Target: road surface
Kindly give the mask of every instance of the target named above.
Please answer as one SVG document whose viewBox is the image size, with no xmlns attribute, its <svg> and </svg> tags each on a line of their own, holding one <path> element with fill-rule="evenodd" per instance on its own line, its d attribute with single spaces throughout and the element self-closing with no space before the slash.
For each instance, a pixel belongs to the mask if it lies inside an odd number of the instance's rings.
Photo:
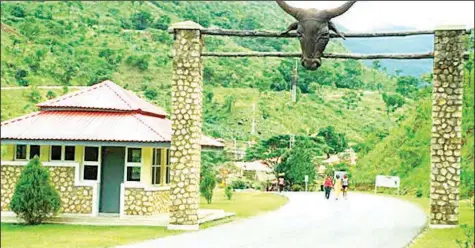
<svg viewBox="0 0 475 248">
<path fill-rule="evenodd" d="M 317 248 L 349 247 L 360 248 L 404 248 L 421 231 L 426 221 L 426 216 L 422 209 L 412 203 L 389 197 L 366 194 L 350 193 L 347 200 L 324 199 L 323 193 L 293 192 L 295 193 L 283 193 L 289 198 L 289 202 L 278 210 L 255 217 L 236 221 L 203 230 L 123 246 L 119 248 L 171 247 L 176 248 L 224 248 L 245 248 L 304 248 L 308 247 Z"/>
</svg>

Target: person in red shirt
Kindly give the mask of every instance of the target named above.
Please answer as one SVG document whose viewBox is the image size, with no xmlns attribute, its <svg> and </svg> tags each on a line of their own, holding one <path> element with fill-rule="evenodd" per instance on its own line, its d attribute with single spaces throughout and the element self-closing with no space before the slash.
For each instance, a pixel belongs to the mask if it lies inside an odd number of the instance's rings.
<svg viewBox="0 0 475 248">
<path fill-rule="evenodd" d="M 325 195 L 326 199 L 329 199 L 331 190 L 333 186 L 333 181 L 331 176 L 327 175 L 324 182 Z"/>
</svg>

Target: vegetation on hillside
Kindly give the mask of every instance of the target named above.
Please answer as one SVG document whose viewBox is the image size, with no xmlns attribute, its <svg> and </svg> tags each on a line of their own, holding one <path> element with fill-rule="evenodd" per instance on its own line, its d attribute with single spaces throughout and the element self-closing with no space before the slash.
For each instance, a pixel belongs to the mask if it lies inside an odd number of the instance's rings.
<svg viewBox="0 0 475 248">
<path fill-rule="evenodd" d="M 390 130 L 389 135 L 382 140 L 370 135 L 365 142 L 367 154 L 359 160 L 357 166 L 353 168 L 353 180 L 356 185 L 373 185 L 375 176 L 379 174 L 401 176 L 402 193 L 418 194 L 427 197 L 430 192 L 430 152 L 432 117 L 431 119 L 432 105 L 431 88 L 426 88 L 418 93 L 418 98 L 420 98 L 408 112 L 404 113 L 404 120 L 396 127 Z M 461 177 L 461 198 L 473 197 L 474 191 L 474 102 L 474 68 L 466 65 L 464 74 L 465 78 L 464 85 L 462 128 Z M 470 58 L 467 62 L 473 61 L 473 35 L 471 41 L 471 53 Z M 365 154 L 360 151 L 360 155 Z"/>
</svg>

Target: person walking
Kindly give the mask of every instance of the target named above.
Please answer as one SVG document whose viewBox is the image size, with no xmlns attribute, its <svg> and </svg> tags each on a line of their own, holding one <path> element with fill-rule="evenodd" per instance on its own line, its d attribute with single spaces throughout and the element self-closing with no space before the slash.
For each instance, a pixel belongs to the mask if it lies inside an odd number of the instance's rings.
<svg viewBox="0 0 475 248">
<path fill-rule="evenodd" d="M 347 199 L 348 185 L 349 187 L 348 177 L 346 173 L 343 177 L 342 183 L 343 193 L 343 198 L 346 199 Z"/>
<path fill-rule="evenodd" d="M 333 181 L 331 177 L 332 176 L 326 175 L 325 181 L 324 182 L 325 198 L 328 199 L 329 199 L 330 195 L 331 189 L 333 186 Z"/>
<path fill-rule="evenodd" d="M 279 180 L 278 180 L 280 192 L 283 192 L 285 184 L 285 182 L 283 177 L 279 177 Z"/>
<path fill-rule="evenodd" d="M 335 200 L 339 200 L 338 199 L 341 193 L 342 189 L 342 180 L 340 179 L 340 175 L 336 175 L 336 179 L 334 185 L 335 192 L 336 196 Z"/>
</svg>

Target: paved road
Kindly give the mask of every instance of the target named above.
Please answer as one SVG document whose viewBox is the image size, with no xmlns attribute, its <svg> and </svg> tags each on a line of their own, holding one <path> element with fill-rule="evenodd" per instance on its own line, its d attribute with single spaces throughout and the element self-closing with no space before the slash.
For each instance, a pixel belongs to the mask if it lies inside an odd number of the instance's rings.
<svg viewBox="0 0 475 248">
<path fill-rule="evenodd" d="M 381 196 L 374 196 L 367 194 L 349 193 L 349 200 L 324 199 L 323 193 L 286 193 L 290 202 L 278 210 L 252 218 L 233 222 L 207 229 L 163 238 L 125 246 L 120 248 L 139 248 L 152 247 L 189 248 L 193 247 L 214 248 L 221 248 L 225 247 L 240 248 L 303 248 L 307 247 L 318 248 L 348 247 L 361 248 L 401 248 L 406 246 L 419 232 L 426 222 L 426 217 L 422 209 L 410 203 L 397 199 Z"/>
</svg>

